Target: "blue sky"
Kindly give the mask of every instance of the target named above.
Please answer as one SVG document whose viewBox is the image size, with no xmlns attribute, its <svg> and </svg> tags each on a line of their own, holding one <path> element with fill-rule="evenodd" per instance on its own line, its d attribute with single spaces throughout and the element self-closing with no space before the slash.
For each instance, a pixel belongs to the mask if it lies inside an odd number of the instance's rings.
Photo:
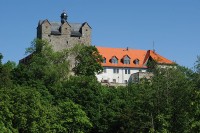
<svg viewBox="0 0 200 133">
<path fill-rule="evenodd" d="M 1 28 L 0 37 L 0 53 L 2 53 L 4 57 L 3 62 L 10 60 L 18 63 L 18 60 L 25 57 L 25 49 L 30 46 L 31 42 L 36 36 L 36 29 L 39 19 L 47 19 L 50 21 L 60 21 L 60 15 L 64 9 L 66 10 L 68 15 L 68 22 L 75 22 L 79 23 L 88 22 L 92 29 L 92 44 L 98 46 L 127 48 L 126 47 L 137 49 L 145 49 L 143 50 L 153 49 L 153 40 L 156 52 L 163 56 L 184 66 L 191 68 L 193 67 L 198 55 L 200 55 L 200 0 L 53 0 L 34 0 L 30 1 L 24 0 L 1 0 L 0 5 L 1 18 L 0 21 Z"/>
</svg>

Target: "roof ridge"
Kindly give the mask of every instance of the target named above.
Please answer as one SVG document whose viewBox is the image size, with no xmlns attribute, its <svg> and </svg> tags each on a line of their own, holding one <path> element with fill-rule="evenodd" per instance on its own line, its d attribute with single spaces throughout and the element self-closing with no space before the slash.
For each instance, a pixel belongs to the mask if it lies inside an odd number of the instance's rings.
<svg viewBox="0 0 200 133">
<path fill-rule="evenodd" d="M 67 22 L 70 24 L 84 24 L 82 23 L 77 23 L 79 22 L 72 23 L 74 22 Z"/>
<path fill-rule="evenodd" d="M 60 23 L 62 22 L 50 21 L 50 23 Z"/>
<path fill-rule="evenodd" d="M 98 48 L 103 48 L 116 49 L 120 49 L 125 51 L 131 50 L 145 51 L 149 51 L 147 50 L 140 49 L 128 48 L 129 49 L 127 50 L 127 48 L 124 48 L 120 47 L 122 48 L 117 47 L 119 48 L 113 47 L 100 46 L 94 45 Z"/>
<path fill-rule="evenodd" d="M 121 67 L 137 67 L 141 68 L 145 67 L 147 62 L 150 56 L 151 58 L 151 55 L 153 59 L 156 60 L 159 58 L 161 59 L 157 62 L 159 63 L 172 64 L 172 61 L 156 53 L 151 50 L 132 49 L 122 48 L 117 48 L 101 46 L 96 46 L 96 47 L 101 55 L 107 59 L 109 60 L 114 56 L 121 60 L 118 63 L 119 64 L 113 64 L 109 61 L 105 62 L 107 63 L 102 63 L 103 66 Z M 131 59 L 130 62 L 130 64 L 125 64 L 121 61 L 127 54 Z M 141 62 L 139 64 L 135 64 L 134 61 L 136 59 L 137 59 Z"/>
</svg>

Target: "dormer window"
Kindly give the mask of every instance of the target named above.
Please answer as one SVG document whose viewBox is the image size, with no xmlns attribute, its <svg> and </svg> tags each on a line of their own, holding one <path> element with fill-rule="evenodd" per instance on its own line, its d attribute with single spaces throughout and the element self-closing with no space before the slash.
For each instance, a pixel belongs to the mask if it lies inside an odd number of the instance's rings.
<svg viewBox="0 0 200 133">
<path fill-rule="evenodd" d="M 112 56 L 111 63 L 116 64 L 118 64 L 118 60 L 115 55 L 113 58 Z"/>
<path fill-rule="evenodd" d="M 139 65 L 139 59 L 136 59 L 132 62 L 136 65 Z"/>
<path fill-rule="evenodd" d="M 104 56 L 103 61 L 103 63 L 106 63 L 106 58 Z"/>
<path fill-rule="evenodd" d="M 124 55 L 123 62 L 125 64 L 130 64 L 130 58 L 127 54 L 125 57 Z"/>
</svg>

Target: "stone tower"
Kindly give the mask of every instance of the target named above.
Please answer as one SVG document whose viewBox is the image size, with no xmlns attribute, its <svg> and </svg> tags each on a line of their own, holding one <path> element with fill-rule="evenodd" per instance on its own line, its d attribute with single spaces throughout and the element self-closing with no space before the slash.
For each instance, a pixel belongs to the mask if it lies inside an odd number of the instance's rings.
<svg viewBox="0 0 200 133">
<path fill-rule="evenodd" d="M 91 28 L 87 22 L 81 23 L 70 23 L 67 21 L 67 17 L 68 17 L 66 12 L 63 12 L 60 17 L 61 18 L 60 22 L 52 22 L 46 19 L 47 20 L 40 20 L 38 24 L 37 31 L 37 38 L 41 39 L 46 40 L 51 44 L 54 51 L 60 51 L 64 49 L 68 49 L 73 47 L 77 44 L 91 45 Z M 75 65 L 75 57 L 72 55 L 71 54 L 68 58 L 68 59 L 70 62 L 70 71 Z"/>
<path fill-rule="evenodd" d="M 37 38 L 47 40 L 52 46 L 53 50 L 58 51 L 65 49 L 70 48 L 77 44 L 91 45 L 91 28 L 87 22 L 83 23 L 70 23 L 67 21 L 67 17 L 68 17 L 66 12 L 63 12 L 60 17 L 62 17 L 61 18 L 60 22 L 52 22 L 46 19 L 47 20 L 40 20 L 38 24 L 37 31 Z"/>
</svg>

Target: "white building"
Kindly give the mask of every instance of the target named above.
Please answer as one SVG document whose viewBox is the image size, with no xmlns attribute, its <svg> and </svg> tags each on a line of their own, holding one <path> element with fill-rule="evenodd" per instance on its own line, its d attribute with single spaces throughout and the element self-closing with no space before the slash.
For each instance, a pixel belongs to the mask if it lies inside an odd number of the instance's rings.
<svg viewBox="0 0 200 133">
<path fill-rule="evenodd" d="M 103 61 L 102 65 L 104 69 L 104 71 L 100 74 L 96 75 L 97 78 L 99 82 L 106 83 L 125 84 L 130 80 L 132 74 L 140 72 L 146 72 L 147 70 L 147 65 L 148 61 L 152 60 L 156 61 L 159 65 L 164 66 L 174 64 L 173 62 L 165 58 L 158 54 L 154 51 L 150 50 L 140 50 L 125 48 L 127 49 L 121 48 L 115 48 L 101 47 L 97 47 L 97 48 L 99 52 L 102 56 L 103 57 Z"/>
</svg>

